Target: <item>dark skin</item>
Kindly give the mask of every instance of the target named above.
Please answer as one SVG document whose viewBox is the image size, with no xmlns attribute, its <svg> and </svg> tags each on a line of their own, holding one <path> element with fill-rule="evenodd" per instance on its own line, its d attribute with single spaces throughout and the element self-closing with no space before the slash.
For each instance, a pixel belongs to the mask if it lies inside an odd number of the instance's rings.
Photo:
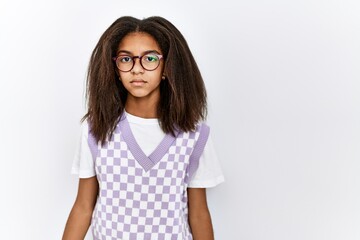
<svg viewBox="0 0 360 240">
<path fill-rule="evenodd" d="M 62 239 L 63 240 L 83 240 L 90 225 L 93 210 L 95 205 L 99 187 L 96 177 L 92 177 L 90 178 L 83 178 L 79 179 L 79 183 L 77 197 L 74 204 L 67 221 Z"/>
<path fill-rule="evenodd" d="M 192 233 L 194 240 L 214 240 L 214 236 L 210 213 L 207 205 L 206 196 L 206 188 L 188 188 L 188 199 L 189 219 L 189 223 Z"/>
<path fill-rule="evenodd" d="M 135 64 L 132 70 L 128 72 L 118 72 L 124 86 L 128 90 L 128 95 L 125 108 L 127 112 L 133 115 L 144 118 L 157 118 L 157 107 L 160 97 L 160 92 L 159 85 L 163 75 L 163 62 L 161 62 L 159 67 L 153 71 L 147 71 L 143 69 L 137 59 Z M 90 225 L 92 213 L 95 205 L 99 187 L 96 177 L 93 177 L 79 180 L 79 186 L 77 198 L 71 211 L 67 222 L 62 240 L 83 240 Z M 206 198 L 206 188 L 188 188 L 188 199 L 189 223 L 193 236 L 193 240 L 214 240 L 211 218 L 208 208 Z M 138 56 L 150 50 L 154 50 L 161 54 L 161 50 L 154 39 L 150 35 L 138 33 L 134 33 L 125 37 L 119 45 L 118 53 L 124 51 L 134 56 Z M 133 81 L 144 81 L 139 83 Z"/>
</svg>

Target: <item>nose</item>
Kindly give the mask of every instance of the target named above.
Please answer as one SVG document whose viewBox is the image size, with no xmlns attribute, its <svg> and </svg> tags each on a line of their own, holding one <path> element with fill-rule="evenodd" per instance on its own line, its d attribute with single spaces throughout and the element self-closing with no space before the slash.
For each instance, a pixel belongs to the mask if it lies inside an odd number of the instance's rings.
<svg viewBox="0 0 360 240">
<path fill-rule="evenodd" d="M 131 71 L 135 74 L 144 72 L 144 70 L 141 64 L 141 58 L 137 56 L 138 57 L 134 57 L 133 59 L 134 63 L 134 65 Z"/>
</svg>

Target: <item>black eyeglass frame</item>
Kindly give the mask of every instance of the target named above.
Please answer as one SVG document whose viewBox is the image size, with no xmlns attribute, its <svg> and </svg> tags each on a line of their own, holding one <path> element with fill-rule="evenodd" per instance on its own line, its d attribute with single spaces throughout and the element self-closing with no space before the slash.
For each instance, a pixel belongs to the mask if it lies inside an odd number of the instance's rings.
<svg viewBox="0 0 360 240">
<path fill-rule="evenodd" d="M 146 70 L 149 71 L 153 71 L 157 69 L 160 65 L 160 60 L 164 58 L 163 55 L 154 53 L 148 54 L 150 53 L 146 53 L 146 54 L 139 56 L 133 56 L 122 54 L 112 58 L 112 61 L 113 59 L 115 63 L 117 68 L 122 72 L 129 72 L 134 68 L 135 64 L 135 59 L 138 58 L 140 62 L 141 67 Z M 144 67 L 142 63 L 142 58 L 148 55 L 153 55 L 158 57 L 159 61 L 157 67 L 154 67 L 156 68 L 150 70 Z M 129 57 L 132 59 L 132 68 L 131 66 L 130 70 L 126 71 L 120 69 L 117 64 L 117 59 L 120 57 L 126 57 L 124 56 Z"/>
</svg>

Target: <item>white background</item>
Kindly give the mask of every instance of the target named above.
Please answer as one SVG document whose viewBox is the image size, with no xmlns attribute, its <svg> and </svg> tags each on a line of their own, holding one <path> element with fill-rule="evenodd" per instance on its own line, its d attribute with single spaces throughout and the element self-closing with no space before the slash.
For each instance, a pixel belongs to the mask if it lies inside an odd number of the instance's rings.
<svg viewBox="0 0 360 240">
<path fill-rule="evenodd" d="M 77 179 L 69 173 L 79 134 L 79 120 L 85 112 L 84 89 L 86 70 L 90 54 L 103 31 L 120 16 L 129 15 L 141 18 L 159 14 L 170 20 L 186 37 L 201 70 L 208 90 L 209 100 L 209 123 L 227 182 L 207 192 L 217 240 L 360 240 L 360 43 L 360 2 L 355 0 L 311 0 L 287 1 L 283 0 L 221 1 L 142 1 L 113 1 L 69 1 L 26 1 L 0 0 L 0 76 L 1 192 L 0 217 L 1 239 L 30 239 L 39 240 L 60 239 L 69 212 L 76 195 Z"/>
</svg>

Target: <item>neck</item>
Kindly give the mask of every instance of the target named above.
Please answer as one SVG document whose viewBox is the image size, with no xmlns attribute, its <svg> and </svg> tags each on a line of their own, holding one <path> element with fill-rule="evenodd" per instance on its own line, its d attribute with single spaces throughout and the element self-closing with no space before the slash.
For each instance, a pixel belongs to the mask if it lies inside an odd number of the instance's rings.
<svg viewBox="0 0 360 240">
<path fill-rule="evenodd" d="M 126 101 L 125 108 L 127 112 L 135 116 L 137 116 L 143 118 L 157 118 L 157 111 L 158 99 L 150 99 L 138 98 L 134 97 L 129 94 Z"/>
</svg>

